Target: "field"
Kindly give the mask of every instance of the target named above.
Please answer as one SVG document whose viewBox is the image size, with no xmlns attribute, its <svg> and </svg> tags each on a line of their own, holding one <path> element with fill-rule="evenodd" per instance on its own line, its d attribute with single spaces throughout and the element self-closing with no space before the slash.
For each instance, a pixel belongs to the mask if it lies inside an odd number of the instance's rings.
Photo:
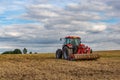
<svg viewBox="0 0 120 80">
<path fill-rule="evenodd" d="M 74 61 L 60 60 L 55 59 L 55 55 L 53 54 L 31 54 L 13 55 L 0 55 L 0 80 L 119 80 L 120 78 L 120 50 L 116 51 L 101 51 L 95 52 L 93 53 L 97 53 L 101 55 L 101 58 L 97 60 L 87 61 L 89 60 Z"/>
</svg>

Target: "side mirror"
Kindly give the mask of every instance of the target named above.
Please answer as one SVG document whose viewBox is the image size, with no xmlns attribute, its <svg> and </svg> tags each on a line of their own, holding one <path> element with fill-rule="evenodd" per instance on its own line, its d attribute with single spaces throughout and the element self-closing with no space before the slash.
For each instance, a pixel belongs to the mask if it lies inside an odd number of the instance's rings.
<svg viewBox="0 0 120 80">
<path fill-rule="evenodd" d="M 60 38 L 60 41 L 62 41 L 62 38 Z"/>
</svg>

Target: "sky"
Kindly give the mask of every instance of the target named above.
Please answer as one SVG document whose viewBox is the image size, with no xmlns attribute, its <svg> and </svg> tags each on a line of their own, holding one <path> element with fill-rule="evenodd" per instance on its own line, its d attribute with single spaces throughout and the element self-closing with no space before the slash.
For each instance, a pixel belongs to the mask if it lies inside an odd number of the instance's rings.
<svg viewBox="0 0 120 80">
<path fill-rule="evenodd" d="M 59 41 L 59 38 L 63 38 L 70 35 L 76 36 L 80 36 L 82 40 L 82 44 L 83 43 L 89 46 L 94 50 L 120 50 L 120 4 L 119 6 L 120 0 L 0 0 L 0 52 L 2 52 L 17 49 L 15 48 L 23 49 L 24 47 L 28 49 L 28 51 L 37 52 L 55 52 L 56 50 L 57 49 L 62 47 L 62 42 Z"/>
</svg>

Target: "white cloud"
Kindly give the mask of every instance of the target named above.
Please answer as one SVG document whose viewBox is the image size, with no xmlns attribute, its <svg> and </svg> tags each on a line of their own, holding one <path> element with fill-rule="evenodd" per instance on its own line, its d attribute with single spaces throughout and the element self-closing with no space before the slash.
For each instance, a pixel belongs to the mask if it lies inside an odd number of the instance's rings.
<svg viewBox="0 0 120 80">
<path fill-rule="evenodd" d="M 105 25 L 94 25 L 92 29 L 92 30 L 97 32 L 102 31 L 103 31 L 108 27 Z"/>
<path fill-rule="evenodd" d="M 68 7 L 66 7 L 70 10 L 83 11 L 101 11 L 105 12 L 112 9 L 112 8 L 113 7 L 109 6 L 103 2 L 102 1 L 90 0 L 89 0 L 84 1 L 86 2 L 82 1 L 81 2 L 77 4 L 71 3 L 73 4 L 68 4 Z"/>
</svg>

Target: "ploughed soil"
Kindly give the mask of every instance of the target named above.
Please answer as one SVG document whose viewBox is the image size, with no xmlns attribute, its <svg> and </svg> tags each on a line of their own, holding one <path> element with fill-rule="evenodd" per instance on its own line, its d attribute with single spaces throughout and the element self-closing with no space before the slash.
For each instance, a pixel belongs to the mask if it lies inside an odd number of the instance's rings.
<svg viewBox="0 0 120 80">
<path fill-rule="evenodd" d="M 7 55 L 0 55 L 0 80 L 120 80 L 120 50 L 116 51 L 98 51 L 93 53 L 97 53 L 101 55 L 101 58 L 97 60 L 85 60 L 69 61 L 61 59 L 55 59 L 55 55 L 51 53 L 47 54 L 25 54 L 15 55 L 11 54 Z"/>
</svg>

